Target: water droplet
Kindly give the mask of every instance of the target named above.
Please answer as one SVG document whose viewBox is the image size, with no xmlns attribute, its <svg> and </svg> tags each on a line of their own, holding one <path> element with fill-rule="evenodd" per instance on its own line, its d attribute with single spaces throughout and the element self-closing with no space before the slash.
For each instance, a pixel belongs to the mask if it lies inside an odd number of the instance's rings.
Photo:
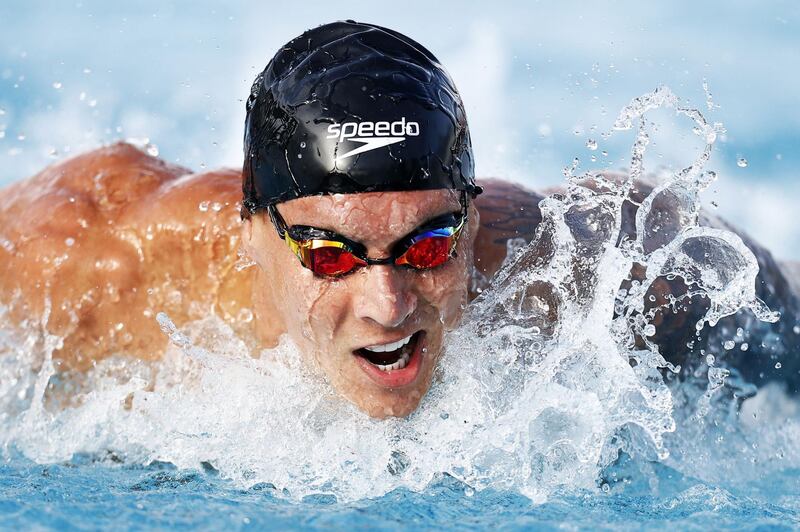
<svg viewBox="0 0 800 532">
<path fill-rule="evenodd" d="M 303 141 L 300 144 L 301 149 L 306 147 L 306 143 L 307 142 Z"/>
<path fill-rule="evenodd" d="M 714 355 L 710 354 L 709 353 L 706 357 L 706 361 L 707 365 L 711 366 L 715 363 L 715 359 Z"/>
<path fill-rule="evenodd" d="M 211 204 L 211 209 L 215 212 L 219 212 L 222 208 L 223 207 L 221 203 L 217 202 L 215 202 Z"/>
<path fill-rule="evenodd" d="M 781 369 L 782 367 L 782 366 L 781 362 L 777 362 L 775 365 L 775 369 Z"/>
<path fill-rule="evenodd" d="M 62 87 L 62 83 L 60 82 L 55 82 L 52 84 L 53 88 L 57 89 L 61 89 Z"/>
<path fill-rule="evenodd" d="M 95 99 L 93 99 L 88 102 L 89 107 L 95 107 L 97 104 L 97 100 Z"/>
<path fill-rule="evenodd" d="M 202 201 L 198 206 L 199 210 L 202 212 L 206 212 L 209 210 L 210 202 L 208 201 Z"/>
<path fill-rule="evenodd" d="M 237 251 L 237 260 L 234 266 L 237 271 L 241 271 L 257 264 L 249 257 L 244 249 L 240 248 Z"/>
<path fill-rule="evenodd" d="M 298 153 L 297 156 L 298 159 L 302 159 L 302 154 L 300 153 Z"/>
<path fill-rule="evenodd" d="M 237 315 L 237 320 L 242 323 L 248 323 L 252 321 L 254 316 L 252 311 L 247 308 L 241 308 Z"/>
<path fill-rule="evenodd" d="M 597 150 L 598 146 L 597 142 L 593 139 L 589 139 L 586 143 L 586 147 L 590 150 L 593 151 Z"/>
<path fill-rule="evenodd" d="M 749 344 L 746 342 L 745 342 L 740 345 L 740 350 L 743 351 L 747 351 L 749 347 Z"/>
<path fill-rule="evenodd" d="M 26 137 L 25 134 L 19 134 L 17 137 L 18 140 L 23 141 L 24 141 Z"/>
<path fill-rule="evenodd" d="M 574 176 L 575 171 L 579 165 L 580 161 L 577 157 L 575 157 L 572 162 L 571 166 L 565 167 L 563 168 L 562 172 L 564 176 L 569 178 L 570 177 Z"/>
<path fill-rule="evenodd" d="M 650 300 L 648 301 L 655 302 L 656 300 L 656 296 L 654 295 L 650 295 L 648 299 Z"/>
<path fill-rule="evenodd" d="M 145 148 L 147 153 L 151 156 L 153 157 L 157 157 L 159 155 L 159 151 L 158 147 L 154 144 L 150 143 L 148 143 Z"/>
<path fill-rule="evenodd" d="M 737 161 L 737 166 L 743 168 L 747 167 L 748 165 L 748 161 L 743 157 L 739 157 Z"/>
<path fill-rule="evenodd" d="M 796 334 L 800 334 L 800 325 L 795 325 L 793 328 L 793 332 Z"/>
<path fill-rule="evenodd" d="M 0 116 L 2 116 L 6 114 L 6 112 L 4 108 L 0 108 Z"/>
<path fill-rule="evenodd" d="M 735 342 L 731 340 L 724 342 L 723 347 L 727 350 L 733 349 L 735 346 Z"/>
<path fill-rule="evenodd" d="M 75 242 L 75 239 L 71 237 L 65 239 L 65 244 L 69 247 L 73 246 Z"/>
<path fill-rule="evenodd" d="M 652 336 L 654 335 L 656 331 L 656 327 L 652 324 L 648 324 L 648 325 L 644 327 L 643 333 L 647 336 Z"/>
</svg>

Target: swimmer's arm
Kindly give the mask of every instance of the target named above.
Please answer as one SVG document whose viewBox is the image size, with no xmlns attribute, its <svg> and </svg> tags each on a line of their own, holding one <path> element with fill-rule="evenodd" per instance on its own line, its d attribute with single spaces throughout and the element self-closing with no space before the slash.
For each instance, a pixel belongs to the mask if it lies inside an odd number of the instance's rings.
<svg viewBox="0 0 800 532">
<path fill-rule="evenodd" d="M 688 289 L 680 277 L 670 280 L 660 276 L 651 286 L 646 297 L 646 309 L 651 305 L 665 305 L 664 310 L 658 313 L 654 321 L 657 332 L 652 338 L 668 361 L 685 366 L 686 371 L 702 363 L 708 354 L 713 355 L 719 365 L 735 368 L 745 381 L 759 385 L 769 381 L 779 381 L 787 384 L 791 392 L 800 388 L 800 335 L 792 333 L 794 325 L 800 322 L 800 299 L 798 293 L 800 267 L 790 264 L 780 264 L 769 251 L 743 231 L 718 216 L 701 208 L 698 218 L 699 226 L 721 229 L 737 234 L 756 259 L 759 267 L 755 288 L 756 295 L 772 310 L 781 313 L 781 319 L 775 323 L 759 322 L 748 309 L 723 318 L 713 327 L 706 325 L 698 337 L 695 326 L 705 315 L 709 307 L 708 299 L 700 296 L 685 299 L 674 309 L 666 306 L 666 295 L 682 296 Z M 634 203 L 639 205 L 654 188 L 655 184 L 645 179 L 636 182 L 631 195 Z M 725 348 L 724 343 L 737 337 L 733 350 Z M 650 294 L 657 298 L 654 303 L 649 302 Z M 735 334 L 741 328 L 742 336 Z"/>
<path fill-rule="evenodd" d="M 798 295 L 800 283 L 800 264 L 779 264 L 768 250 L 757 243 L 744 232 L 711 213 L 701 210 L 699 218 L 700 225 L 724 229 L 736 233 L 754 254 L 759 264 L 759 271 L 756 282 L 756 293 L 772 310 L 781 311 L 782 317 L 777 324 L 768 324 L 757 331 L 752 327 L 754 335 L 747 351 L 739 351 L 734 355 L 755 360 L 756 377 L 763 374 L 768 380 L 775 371 L 774 352 L 795 353 L 794 358 L 782 362 L 782 375 L 790 375 L 800 381 L 800 355 L 800 334 L 794 333 L 793 327 L 800 322 L 800 305 Z M 517 238 L 530 243 L 541 220 L 538 204 L 548 193 L 563 191 L 556 189 L 536 192 L 519 185 L 495 179 L 479 181 L 486 191 L 475 200 L 482 219 L 475 246 L 476 285 L 485 287 L 503 263 L 510 240 Z M 663 306 L 664 310 L 657 312 L 653 321 L 657 331 L 653 339 L 659 346 L 663 355 L 674 364 L 682 364 L 712 349 L 718 356 L 723 350 L 709 334 L 698 342 L 695 336 L 695 324 L 705 315 L 709 302 L 703 297 L 685 298 L 674 309 L 666 306 L 668 295 L 680 297 L 688 291 L 681 279 L 668 280 L 662 277 L 652 283 L 646 296 L 646 307 Z M 623 231 L 633 236 L 635 215 L 638 206 L 656 185 L 647 179 L 635 181 L 631 194 L 631 202 L 627 202 L 623 219 Z M 726 326 L 734 331 L 739 327 L 734 322 L 746 320 L 750 313 L 743 311 L 734 316 L 722 319 L 714 331 L 717 337 Z M 771 332 L 779 339 L 777 346 L 762 341 L 764 335 Z M 623 173 L 606 173 L 604 177 L 618 182 L 625 178 Z M 633 268 L 632 278 L 642 279 L 645 272 Z M 590 188 L 597 187 L 598 183 L 589 183 Z M 656 302 L 650 302 L 650 295 L 655 296 Z"/>
</svg>

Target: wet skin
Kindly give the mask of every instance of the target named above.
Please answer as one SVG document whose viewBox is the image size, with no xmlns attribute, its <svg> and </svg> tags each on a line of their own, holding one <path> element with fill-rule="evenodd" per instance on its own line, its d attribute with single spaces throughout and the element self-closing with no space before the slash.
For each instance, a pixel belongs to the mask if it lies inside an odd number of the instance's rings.
<svg viewBox="0 0 800 532">
<path fill-rule="evenodd" d="M 166 312 L 179 327 L 214 313 L 229 323 L 257 354 L 260 348 L 276 346 L 282 334 L 288 334 L 312 366 L 317 367 L 341 394 L 373 417 L 403 416 L 414 410 L 429 388 L 445 330 L 456 325 L 468 299 L 472 266 L 485 284 L 503 263 L 509 238 L 531 240 L 541 219 L 537 204 L 543 195 L 500 180 L 481 181 L 486 190 L 470 207 L 470 222 L 459 241 L 457 258 L 425 273 L 374 264 L 338 280 L 320 279 L 302 267 L 262 212 L 243 224 L 240 218 L 241 180 L 239 171 L 223 170 L 197 174 L 152 157 L 128 144 L 119 143 L 55 164 L 35 176 L 0 190 L 0 302 L 7 307 L 9 319 L 64 338 L 53 354 L 58 369 L 84 371 L 96 360 L 119 353 L 146 359 L 159 359 L 168 343 L 154 319 L 157 312 Z M 286 222 L 328 228 L 366 245 L 370 257 L 386 257 L 395 241 L 436 215 L 458 210 L 458 201 L 452 191 L 440 190 L 301 198 L 279 205 Z M 422 330 L 418 373 L 401 386 L 386 386 L 370 376 L 354 351 L 365 346 L 394 341 Z M 685 332 L 692 333 L 692 310 L 656 316 L 656 325 L 675 355 L 685 352 Z M 784 297 L 786 282 L 768 252 L 744 239 L 756 253 L 775 298 Z M 657 281 L 651 289 L 659 304 L 674 286 Z M 258 265 L 240 270 L 235 267 L 242 248 Z M 649 189 L 643 185 L 637 193 L 639 202 Z"/>
<path fill-rule="evenodd" d="M 442 346 L 444 331 L 456 325 L 467 302 L 473 242 L 478 223 L 477 211 L 472 207 L 468 225 L 459 239 L 455 257 L 441 266 L 423 271 L 389 265 L 372 265 L 335 279 L 317 276 L 301 266 L 264 213 L 244 222 L 243 241 L 249 255 L 258 265 L 255 287 L 266 292 L 262 301 L 281 302 L 277 308 L 265 305 L 258 309 L 257 315 L 279 315 L 282 326 L 272 334 L 285 330 L 306 356 L 318 366 L 340 393 L 372 416 L 404 416 L 414 410 L 429 387 Z M 365 245 L 370 257 L 389 257 L 393 244 L 432 218 L 461 210 L 457 193 L 449 190 L 352 194 L 300 198 L 280 205 L 279 210 L 289 225 L 309 225 L 333 231 Z M 417 334 L 413 341 L 415 364 L 390 373 L 408 374 L 410 381 L 401 384 L 381 382 L 387 371 L 374 375 L 354 352 L 363 347 L 390 343 Z"/>
<path fill-rule="evenodd" d="M 368 413 L 377 417 L 408 415 L 427 391 L 441 350 L 444 331 L 457 323 L 469 298 L 468 289 L 473 261 L 485 277 L 491 277 L 506 255 L 505 240 L 520 233 L 509 227 L 478 229 L 481 200 L 493 198 L 526 195 L 525 202 L 535 206 L 538 199 L 520 187 L 500 182 L 486 183 L 487 193 L 470 206 L 469 221 L 458 242 L 457 256 L 438 268 L 422 272 L 382 265 L 365 267 L 339 280 L 320 279 L 301 266 L 262 212 L 243 223 L 239 215 L 241 192 L 239 171 L 225 170 L 196 174 L 156 159 L 130 145 L 119 143 L 63 161 L 22 182 L 16 183 L 0 192 L 0 295 L 12 321 L 42 328 L 64 339 L 53 355 L 60 370 L 87 370 L 96 361 L 118 352 L 145 359 L 159 359 L 167 343 L 154 318 L 158 312 L 166 312 L 179 327 L 214 312 L 228 322 L 255 349 L 275 346 L 286 333 L 342 394 Z M 287 222 L 331 229 L 366 245 L 370 257 L 385 257 L 396 241 L 436 215 L 460 210 L 456 193 L 446 190 L 305 197 L 278 206 Z M 390 342 L 418 332 L 419 366 L 413 381 L 397 387 L 381 385 L 365 371 L 353 351 L 366 346 Z M 240 270 L 235 266 L 240 248 L 258 265 Z M 500 215 L 520 208 L 500 208 Z M 526 216 L 526 231 L 534 228 Z M 499 213 L 490 212 L 489 222 Z"/>
</svg>

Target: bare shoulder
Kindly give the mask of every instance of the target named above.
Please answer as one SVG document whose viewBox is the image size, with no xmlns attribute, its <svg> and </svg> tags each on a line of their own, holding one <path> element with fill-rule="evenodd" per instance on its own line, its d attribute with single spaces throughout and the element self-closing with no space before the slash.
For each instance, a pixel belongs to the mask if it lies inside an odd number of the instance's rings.
<svg viewBox="0 0 800 532">
<path fill-rule="evenodd" d="M 51 309 L 46 329 L 64 338 L 64 345 L 55 356 L 79 366 L 112 352 L 126 352 L 139 356 L 158 356 L 160 334 L 153 315 L 160 311 L 170 311 L 178 322 L 191 316 L 190 305 L 199 298 L 197 305 L 218 305 L 219 283 L 230 282 L 229 272 L 237 254 L 239 173 L 229 169 L 197 175 L 182 167 L 166 163 L 127 143 L 116 143 L 63 161 L 0 191 L 0 303 L 9 308 L 13 322 L 40 320 L 46 307 Z M 221 279 L 212 284 L 209 263 L 223 269 Z"/>
<path fill-rule="evenodd" d="M 487 278 L 491 278 L 501 265 L 506 256 L 508 241 L 512 239 L 522 239 L 527 242 L 531 241 L 541 220 L 541 215 L 538 204 L 545 197 L 541 193 L 528 189 L 522 185 L 499 179 L 483 179 L 478 182 L 485 191 L 475 199 L 475 204 L 480 216 L 480 224 L 475 243 L 475 264 L 478 271 Z"/>
</svg>

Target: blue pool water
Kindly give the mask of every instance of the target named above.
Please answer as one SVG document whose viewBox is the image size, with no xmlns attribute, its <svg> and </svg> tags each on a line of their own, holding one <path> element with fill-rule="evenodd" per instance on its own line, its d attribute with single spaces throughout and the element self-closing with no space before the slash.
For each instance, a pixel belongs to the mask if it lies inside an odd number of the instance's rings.
<svg viewBox="0 0 800 532">
<path fill-rule="evenodd" d="M 518 529 L 543 528 L 592 529 L 634 529 L 644 527 L 659 529 L 794 529 L 800 526 L 800 470 L 788 470 L 742 486 L 724 487 L 699 481 L 665 466 L 654 465 L 655 476 L 646 480 L 619 467 L 618 479 L 607 484 L 606 489 L 557 493 L 546 504 L 534 505 L 519 493 L 490 490 L 474 492 L 457 480 L 443 476 L 419 494 L 401 488 L 380 497 L 340 504 L 330 497 L 310 497 L 300 502 L 291 502 L 279 496 L 272 487 L 263 483 L 246 490 L 237 489 L 210 470 L 180 471 L 166 464 L 154 464 L 147 467 L 112 466 L 76 460 L 66 464 L 45 466 L 18 459 L 0 466 L 0 529 L 17 529 L 37 527 L 69 528 L 134 528 L 279 529 L 294 528 L 317 529 L 345 528 L 400 529 Z"/>
</svg>

